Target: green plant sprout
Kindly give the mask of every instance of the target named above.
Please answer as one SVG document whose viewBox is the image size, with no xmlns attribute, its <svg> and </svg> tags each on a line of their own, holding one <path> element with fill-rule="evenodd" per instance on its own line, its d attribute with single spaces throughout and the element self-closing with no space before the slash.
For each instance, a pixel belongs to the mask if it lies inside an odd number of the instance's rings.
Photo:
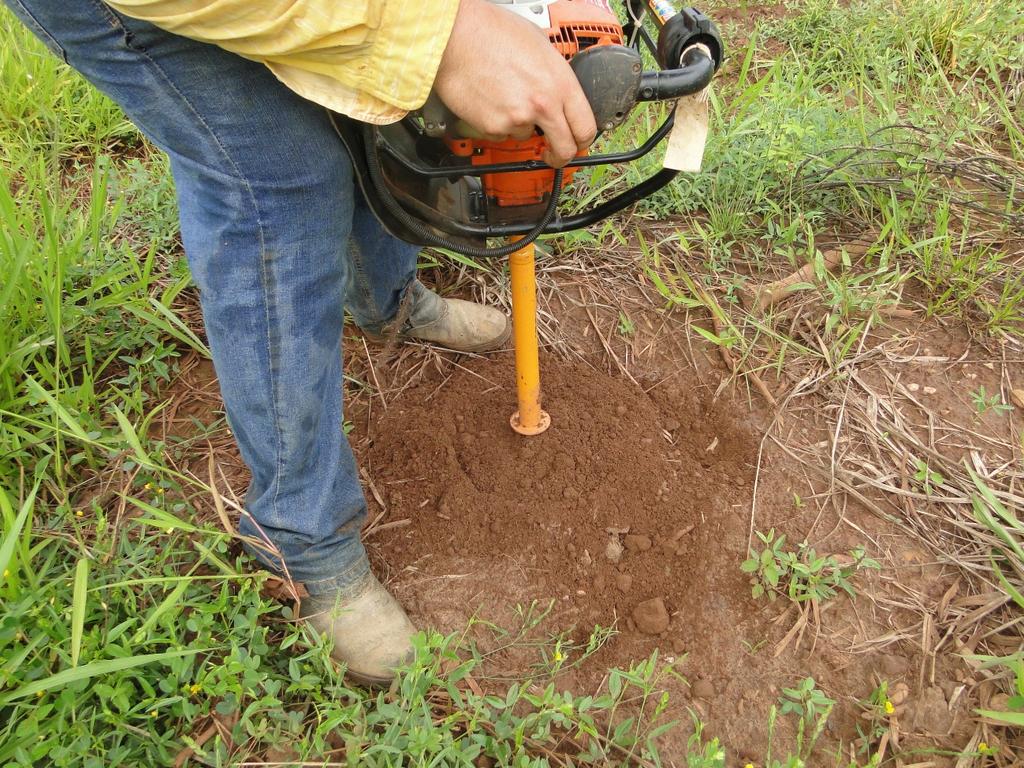
<svg viewBox="0 0 1024 768">
<path fill-rule="evenodd" d="M 861 712 L 861 718 L 868 723 L 857 722 L 856 727 L 859 745 L 858 754 L 870 753 L 874 747 L 889 729 L 887 719 L 895 713 L 896 709 L 895 705 L 889 697 L 889 687 L 888 682 L 883 680 L 871 693 L 867 700 L 858 701 Z"/>
<path fill-rule="evenodd" d="M 1013 406 L 1004 402 L 1000 394 L 996 393 L 989 395 L 984 385 L 980 385 L 979 388 L 971 393 L 971 399 L 974 404 L 978 414 L 982 415 L 991 410 L 998 414 L 1004 414 L 1014 410 Z"/>
<path fill-rule="evenodd" d="M 807 721 L 812 721 L 829 713 L 836 702 L 819 690 L 813 677 L 806 677 L 794 688 L 783 688 L 783 693 L 779 700 L 781 714 L 786 715 L 791 713 Z"/>
<path fill-rule="evenodd" d="M 933 488 L 941 485 L 945 482 L 945 478 L 939 473 L 930 469 L 926 462 L 921 459 L 917 459 L 916 464 L 917 470 L 914 475 L 914 479 L 921 485 L 927 495 L 931 495 Z"/>
<path fill-rule="evenodd" d="M 863 569 L 880 569 L 879 562 L 867 557 L 862 546 L 850 551 L 848 557 L 833 555 L 820 555 L 804 541 L 796 550 L 785 550 L 786 535 L 777 536 L 773 528 L 768 533 L 756 532 L 764 547 L 760 552 L 751 549 L 749 558 L 741 564 L 741 570 L 751 576 L 752 596 L 756 599 L 766 595 L 773 600 L 781 594 L 794 602 L 823 601 L 831 599 L 841 590 L 853 597 L 857 596 L 851 580 L 854 574 Z"/>
</svg>

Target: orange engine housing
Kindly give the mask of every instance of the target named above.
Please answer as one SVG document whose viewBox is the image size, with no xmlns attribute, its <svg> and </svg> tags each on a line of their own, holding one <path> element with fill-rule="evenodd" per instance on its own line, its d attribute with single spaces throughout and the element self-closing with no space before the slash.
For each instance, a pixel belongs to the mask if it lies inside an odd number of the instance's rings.
<svg viewBox="0 0 1024 768">
<path fill-rule="evenodd" d="M 599 45 L 620 45 L 624 43 L 622 26 L 607 0 L 559 0 L 547 7 L 551 25 L 546 31 L 551 43 L 567 61 L 583 49 Z M 551 191 L 554 178 L 554 170 L 545 170 L 490 174 L 485 174 L 482 179 L 486 196 L 500 207 L 512 207 L 536 205 L 543 202 Z M 477 139 L 447 139 L 448 146 L 455 155 L 470 158 L 473 165 L 540 160 L 546 145 L 544 137 L 537 135 L 527 140 L 508 139 L 500 141 Z M 568 168 L 563 175 L 563 187 L 571 181 L 575 169 Z"/>
</svg>

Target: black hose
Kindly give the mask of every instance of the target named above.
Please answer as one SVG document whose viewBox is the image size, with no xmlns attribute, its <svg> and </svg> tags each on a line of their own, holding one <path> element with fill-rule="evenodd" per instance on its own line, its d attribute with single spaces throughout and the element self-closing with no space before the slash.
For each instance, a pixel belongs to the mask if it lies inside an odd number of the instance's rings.
<svg viewBox="0 0 1024 768">
<path fill-rule="evenodd" d="M 682 67 L 677 69 L 657 72 L 646 72 L 642 73 L 636 101 L 660 101 L 673 100 L 698 93 L 710 84 L 716 70 L 716 65 L 714 59 L 698 47 L 691 47 L 684 52 L 681 62 Z"/>
<path fill-rule="evenodd" d="M 439 235 L 425 227 L 421 221 L 408 213 L 394 197 L 383 178 L 375 128 L 366 125 L 364 135 L 365 152 L 370 179 L 385 207 L 398 221 L 412 233 L 422 239 L 422 244 L 456 252 L 474 258 L 498 258 L 507 256 L 535 241 L 555 217 L 563 179 L 563 172 L 561 168 L 555 170 L 552 188 L 547 206 L 537 225 L 515 242 L 493 248 L 470 246 Z"/>
</svg>

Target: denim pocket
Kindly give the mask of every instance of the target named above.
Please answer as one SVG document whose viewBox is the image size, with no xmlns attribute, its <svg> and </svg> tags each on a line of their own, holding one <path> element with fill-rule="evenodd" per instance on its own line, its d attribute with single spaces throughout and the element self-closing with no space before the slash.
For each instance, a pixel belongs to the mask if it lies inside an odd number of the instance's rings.
<svg viewBox="0 0 1024 768">
<path fill-rule="evenodd" d="M 5 0 L 13 12 L 43 43 L 50 51 L 67 64 L 67 58 L 64 50 L 58 42 L 39 22 L 21 0 Z"/>
</svg>

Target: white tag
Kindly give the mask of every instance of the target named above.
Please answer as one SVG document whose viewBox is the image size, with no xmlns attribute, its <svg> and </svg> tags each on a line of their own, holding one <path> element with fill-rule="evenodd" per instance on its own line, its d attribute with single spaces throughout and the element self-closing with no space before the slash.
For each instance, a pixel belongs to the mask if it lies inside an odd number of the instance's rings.
<svg viewBox="0 0 1024 768">
<path fill-rule="evenodd" d="M 670 132 L 663 162 L 663 167 L 684 172 L 696 173 L 700 171 L 708 133 L 709 115 L 708 101 L 705 93 L 679 98 L 676 105 L 674 125 Z"/>
<path fill-rule="evenodd" d="M 663 164 L 665 168 L 685 172 L 696 173 L 700 171 L 709 128 L 709 86 L 699 93 L 681 98 L 676 102 L 674 125 L 670 132 Z M 698 45 L 710 56 L 710 52 L 702 45 Z"/>
</svg>

